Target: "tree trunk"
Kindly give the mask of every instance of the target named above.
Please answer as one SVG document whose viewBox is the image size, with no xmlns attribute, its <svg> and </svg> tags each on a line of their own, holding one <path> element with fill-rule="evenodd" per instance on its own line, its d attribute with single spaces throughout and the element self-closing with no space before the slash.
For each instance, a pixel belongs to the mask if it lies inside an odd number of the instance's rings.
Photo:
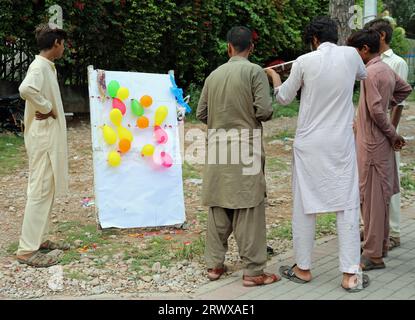
<svg viewBox="0 0 415 320">
<path fill-rule="evenodd" d="M 353 11 L 349 14 L 349 8 L 355 4 L 355 0 L 330 0 L 329 11 L 331 18 L 337 22 L 339 31 L 339 40 L 338 45 L 345 45 L 347 38 L 351 35 L 351 30 L 349 26 L 349 20 L 353 15 Z"/>
</svg>

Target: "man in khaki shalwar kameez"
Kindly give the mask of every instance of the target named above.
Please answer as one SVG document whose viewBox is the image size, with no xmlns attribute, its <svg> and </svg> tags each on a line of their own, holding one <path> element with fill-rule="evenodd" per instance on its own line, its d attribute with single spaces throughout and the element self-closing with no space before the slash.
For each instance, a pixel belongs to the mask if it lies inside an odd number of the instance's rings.
<svg viewBox="0 0 415 320">
<path fill-rule="evenodd" d="M 210 280 L 217 280 L 225 271 L 224 263 L 228 238 L 233 231 L 240 255 L 244 264 L 243 286 L 252 286 L 272 283 L 279 280 L 276 275 L 264 273 L 267 258 L 264 198 L 266 193 L 266 184 L 264 174 L 265 153 L 262 143 L 262 121 L 270 120 L 273 112 L 268 81 L 262 68 L 249 62 L 248 57 L 253 47 L 251 33 L 246 27 L 234 27 L 228 33 L 228 52 L 230 60 L 211 73 L 205 82 L 197 110 L 197 118 L 208 125 L 208 139 L 207 162 L 205 166 L 202 197 L 204 205 L 209 206 L 208 224 L 205 255 L 208 268 L 208 276 Z M 250 170 L 242 158 L 229 164 L 230 159 L 235 155 L 233 146 L 234 142 L 241 147 L 240 156 L 244 152 L 243 131 L 249 132 L 245 147 L 249 146 L 250 155 L 253 159 Z M 221 156 L 227 156 L 227 164 L 220 161 Z M 223 148 L 217 147 L 222 143 Z"/>
<path fill-rule="evenodd" d="M 394 150 L 400 150 L 405 144 L 405 140 L 397 134 L 395 128 L 388 117 L 388 107 L 400 104 L 412 91 L 411 87 L 396 74 L 389 66 L 382 62 L 379 53 L 380 40 L 379 33 L 373 30 L 358 31 L 348 39 L 348 44 L 356 48 L 366 65 L 368 75 L 366 80 L 362 81 L 360 97 L 356 122 L 356 139 L 358 162 L 361 209 L 364 223 L 364 233 L 363 250 L 361 258 L 361 265 L 363 270 L 368 270 L 386 268 L 382 258 L 387 254 L 389 243 L 389 206 L 392 195 L 399 193 L 399 185 Z"/>
<path fill-rule="evenodd" d="M 53 61 L 62 57 L 64 50 L 64 41 L 66 34 L 63 30 L 46 25 L 42 25 L 36 29 L 36 39 L 41 51 L 30 65 L 26 76 L 19 88 L 21 96 L 26 102 L 25 117 L 24 122 L 25 126 L 24 139 L 29 161 L 29 177 L 27 193 L 27 200 L 22 229 L 17 255 L 18 261 L 37 267 L 45 267 L 58 263 L 58 256 L 50 253 L 46 254 L 40 252 L 39 249 L 68 249 L 67 245 L 58 244 L 47 240 L 50 213 L 56 196 L 62 195 L 67 192 L 68 178 L 66 122 L 57 77 L 56 69 Z"/>
</svg>

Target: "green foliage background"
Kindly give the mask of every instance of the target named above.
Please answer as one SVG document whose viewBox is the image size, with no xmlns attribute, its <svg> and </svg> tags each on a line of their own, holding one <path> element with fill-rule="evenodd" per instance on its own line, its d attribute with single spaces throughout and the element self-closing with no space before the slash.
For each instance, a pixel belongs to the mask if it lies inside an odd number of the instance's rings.
<svg viewBox="0 0 415 320">
<path fill-rule="evenodd" d="M 227 60 L 226 49 L 226 32 L 234 25 L 244 25 L 256 31 L 258 36 L 252 61 L 261 64 L 278 57 L 288 60 L 303 52 L 302 33 L 306 24 L 314 17 L 328 12 L 328 0 L 259 0 L 253 1 L 231 0 L 180 0 L 176 1 L 168 0 L 99 0 L 95 1 L 63 0 L 58 3 L 63 9 L 64 27 L 69 33 L 68 49 L 64 58 L 59 64 L 59 73 L 65 83 L 82 84 L 86 83 L 86 67 L 91 64 L 98 68 L 114 70 L 131 70 L 164 73 L 171 69 L 175 70 L 181 86 L 187 87 L 192 83 L 198 85 L 202 84 L 205 77 L 220 64 Z M 29 52 L 32 56 L 37 53 L 33 32 L 37 24 L 48 21 L 47 8 L 57 2 L 54 0 L 0 0 L 0 36 L 3 40 L 0 45 L 1 52 L 6 52 L 9 48 L 5 40 L 13 42 L 23 39 L 29 47 Z"/>
</svg>

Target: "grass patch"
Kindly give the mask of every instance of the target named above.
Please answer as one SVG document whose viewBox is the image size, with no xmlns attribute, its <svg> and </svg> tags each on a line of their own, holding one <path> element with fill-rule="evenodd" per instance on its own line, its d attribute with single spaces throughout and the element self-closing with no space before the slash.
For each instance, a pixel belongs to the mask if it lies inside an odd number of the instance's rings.
<svg viewBox="0 0 415 320">
<path fill-rule="evenodd" d="M 290 118 L 298 116 L 300 104 L 299 100 L 295 99 L 292 103 L 286 106 L 279 105 L 275 103 L 273 103 L 273 110 L 274 108 L 273 118 L 288 117 Z"/>
<path fill-rule="evenodd" d="M 318 214 L 316 224 L 316 237 L 319 238 L 324 236 L 336 234 L 336 214 L 332 213 L 328 214 Z M 292 240 L 292 225 L 291 220 L 286 220 L 276 227 L 268 230 L 267 239 L 279 239 Z"/>
<path fill-rule="evenodd" d="M 283 140 L 288 139 L 286 138 L 293 139 L 295 136 L 295 131 L 291 130 L 283 129 L 285 130 L 281 131 L 277 134 L 268 138 L 270 141 L 278 139 L 279 140 Z"/>
<path fill-rule="evenodd" d="M 401 178 L 401 186 L 404 190 L 408 190 L 413 191 L 415 190 L 415 179 L 409 174 L 404 174 Z"/>
<path fill-rule="evenodd" d="M 267 158 L 266 161 L 266 166 L 273 171 L 284 171 L 288 170 L 288 166 L 285 162 L 278 158 L 274 157 L 270 158 Z"/>
<path fill-rule="evenodd" d="M 336 233 L 336 215 L 335 213 L 331 213 L 329 214 L 321 214 L 317 215 L 316 231 L 316 235 L 317 237 L 321 237 L 334 234 Z"/>
<path fill-rule="evenodd" d="M 109 242 L 102 233 L 101 231 L 97 230 L 96 225 L 82 225 L 82 223 L 75 221 L 71 221 L 62 223 L 56 228 L 56 233 L 61 234 L 65 241 L 73 244 L 75 240 L 82 240 L 82 245 L 89 247 L 96 246 L 93 255 L 104 255 L 108 252 L 106 247 L 104 246 L 109 243 Z M 64 253 L 63 257 L 61 259 L 61 263 L 64 265 L 79 260 L 81 256 L 79 252 L 75 250 L 71 250 Z"/>
<path fill-rule="evenodd" d="M 415 91 L 412 91 L 412 92 L 406 100 L 406 101 L 411 102 L 415 102 Z"/>
<path fill-rule="evenodd" d="M 9 244 L 7 248 L 6 247 L 6 251 L 7 255 L 14 255 L 18 248 L 19 242 L 14 242 L 10 244 Z"/>
<path fill-rule="evenodd" d="M 177 259 L 182 260 L 182 259 L 191 260 L 197 256 L 202 256 L 205 250 L 205 241 L 204 237 L 200 236 L 199 238 L 191 242 L 182 243 L 175 255 Z"/>
<path fill-rule="evenodd" d="M 414 191 L 415 189 L 415 179 L 414 175 L 415 161 L 411 163 L 406 165 L 400 168 L 401 172 L 402 172 L 401 181 L 401 187 L 405 190 Z"/>
<path fill-rule="evenodd" d="M 140 273 L 145 273 L 143 270 L 143 266 L 150 268 L 157 262 L 164 266 L 168 267 L 173 262 L 170 254 L 174 250 L 173 246 L 174 242 L 166 240 L 162 237 L 155 237 L 150 239 L 145 249 L 141 250 L 137 248 L 133 248 L 133 249 L 125 252 L 124 257 L 125 260 L 133 259 L 131 266 L 132 269 Z"/>
<path fill-rule="evenodd" d="M 197 220 L 203 225 L 207 225 L 208 215 L 208 213 L 204 211 L 200 212 L 198 212 L 196 213 L 197 217 Z"/>
<path fill-rule="evenodd" d="M 184 180 L 189 179 L 201 179 L 200 174 L 195 167 L 190 164 L 186 161 L 185 161 L 182 167 L 183 177 Z"/>
<path fill-rule="evenodd" d="M 24 148 L 24 141 L 23 137 L 19 137 L 15 135 L 11 134 L 2 134 L 0 137 L 0 175 L 9 174 L 15 170 L 23 166 L 26 162 L 26 158 Z"/>
<path fill-rule="evenodd" d="M 67 273 L 65 273 L 65 275 L 67 278 L 86 281 L 88 278 L 88 276 L 87 276 L 81 272 L 77 271 L 71 271 Z"/>
</svg>

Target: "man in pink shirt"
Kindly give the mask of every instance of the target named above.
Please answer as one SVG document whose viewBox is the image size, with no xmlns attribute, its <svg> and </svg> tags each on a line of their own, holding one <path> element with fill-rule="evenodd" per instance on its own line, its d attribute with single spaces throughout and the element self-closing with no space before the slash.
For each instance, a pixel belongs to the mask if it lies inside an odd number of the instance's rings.
<svg viewBox="0 0 415 320">
<path fill-rule="evenodd" d="M 399 185 L 394 152 L 401 149 L 405 144 L 403 137 L 399 136 L 388 117 L 388 107 L 400 104 L 412 91 L 411 86 L 401 79 L 389 66 L 382 62 L 379 54 L 380 42 L 379 33 L 373 30 L 363 30 L 355 33 L 348 39 L 348 45 L 356 48 L 366 65 L 367 71 L 367 78 L 361 82 L 361 92 L 356 123 L 356 140 L 359 176 L 359 182 L 361 209 L 364 223 L 364 233 L 363 250 L 361 258 L 361 266 L 364 271 L 385 268 L 383 257 L 387 254 L 389 243 L 389 206 L 392 195 L 399 193 Z"/>
</svg>

